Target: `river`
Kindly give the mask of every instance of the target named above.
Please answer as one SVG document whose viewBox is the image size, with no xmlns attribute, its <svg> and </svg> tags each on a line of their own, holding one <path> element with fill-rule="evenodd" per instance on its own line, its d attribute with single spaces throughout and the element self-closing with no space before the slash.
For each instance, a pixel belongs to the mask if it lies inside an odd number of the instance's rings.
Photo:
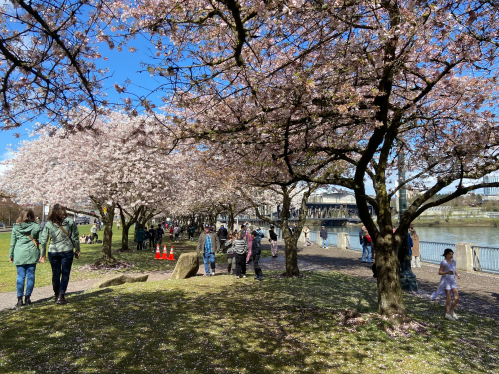
<svg viewBox="0 0 499 374">
<path fill-rule="evenodd" d="M 499 228 L 487 227 L 416 227 L 415 228 L 421 241 L 455 244 L 461 242 L 466 242 L 475 244 L 481 247 L 490 247 L 499 248 Z M 356 240 L 360 229 L 358 226 L 338 227 L 330 226 L 325 228 L 330 233 L 347 232 L 350 234 L 352 244 L 357 244 Z M 308 226 L 312 232 L 320 231 L 320 226 Z"/>
</svg>

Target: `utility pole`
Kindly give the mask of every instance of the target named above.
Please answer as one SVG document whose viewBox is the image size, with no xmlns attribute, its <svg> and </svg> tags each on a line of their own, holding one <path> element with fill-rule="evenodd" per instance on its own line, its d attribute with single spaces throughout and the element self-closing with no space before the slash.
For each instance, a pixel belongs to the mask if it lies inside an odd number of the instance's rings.
<svg viewBox="0 0 499 374">
<path fill-rule="evenodd" d="M 398 186 L 403 186 L 405 182 L 405 155 L 401 147 L 398 157 Z M 399 225 L 403 214 L 407 209 L 407 198 L 406 189 L 407 188 L 403 187 L 399 189 L 398 194 L 399 195 L 398 199 Z"/>
</svg>

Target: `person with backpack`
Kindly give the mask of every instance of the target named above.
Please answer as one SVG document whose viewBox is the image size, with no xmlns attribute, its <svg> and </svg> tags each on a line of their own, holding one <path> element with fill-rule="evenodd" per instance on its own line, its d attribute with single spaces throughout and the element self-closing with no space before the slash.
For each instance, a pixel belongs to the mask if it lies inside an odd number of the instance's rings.
<svg viewBox="0 0 499 374">
<path fill-rule="evenodd" d="M 16 266 L 17 274 L 17 303 L 16 307 L 20 307 L 26 305 L 31 305 L 30 299 L 35 283 L 35 275 L 36 265 L 40 257 L 40 253 L 38 241 L 40 230 L 39 224 L 35 222 L 34 212 L 30 209 L 23 209 L 16 221 L 13 227 L 11 236 L 9 256 L 10 262 Z"/>
<path fill-rule="evenodd" d="M 164 234 L 164 231 L 161 224 L 158 224 L 158 226 L 155 231 L 155 241 L 154 246 L 155 248 L 158 244 L 161 248 L 162 242 L 162 238 Z M 154 251 L 154 248 L 153 249 Z"/>
<path fill-rule="evenodd" d="M 365 226 L 363 226 L 363 233 L 362 237 L 363 243 L 363 248 L 362 261 L 365 263 L 372 263 L 371 254 L 372 256 L 372 240 Z"/>
<path fill-rule="evenodd" d="M 277 257 L 278 247 L 277 241 L 278 239 L 277 235 L 274 230 L 274 226 L 272 225 L 270 226 L 269 235 L 269 240 L 271 247 L 271 253 L 273 258 Z"/>
<path fill-rule="evenodd" d="M 173 229 L 173 233 L 175 237 L 175 242 L 178 242 L 179 240 L 180 228 L 177 223 Z"/>
<path fill-rule="evenodd" d="M 40 239 L 41 255 L 40 262 L 44 262 L 47 248 L 47 244 L 50 240 L 48 251 L 48 256 L 52 269 L 52 283 L 55 296 L 55 302 L 58 304 L 67 304 L 68 302 L 65 298 L 70 276 L 73 258 L 80 258 L 80 253 L 79 234 L 77 226 L 72 219 L 68 217 L 65 207 L 59 204 L 55 204 L 52 209 L 47 222 L 41 234 Z"/>
<path fill-rule="evenodd" d="M 228 232 L 224 225 L 222 224 L 217 233 L 217 235 L 219 239 L 221 248 L 224 248 L 224 246 L 228 236 Z"/>
</svg>

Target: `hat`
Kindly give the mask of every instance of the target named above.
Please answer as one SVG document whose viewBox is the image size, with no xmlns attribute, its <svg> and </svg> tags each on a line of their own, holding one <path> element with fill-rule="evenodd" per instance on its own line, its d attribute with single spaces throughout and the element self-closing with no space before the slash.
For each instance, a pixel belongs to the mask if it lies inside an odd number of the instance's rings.
<svg viewBox="0 0 499 374">
<path fill-rule="evenodd" d="M 321 226 L 323 228 L 326 226 Z"/>
<path fill-rule="evenodd" d="M 205 224 L 204 227 L 206 228 L 210 228 L 211 227 L 210 224 Z"/>
<path fill-rule="evenodd" d="M 447 248 L 444 250 L 444 254 L 441 256 L 446 256 L 447 254 L 451 252 L 454 253 L 454 252 L 451 248 Z"/>
</svg>

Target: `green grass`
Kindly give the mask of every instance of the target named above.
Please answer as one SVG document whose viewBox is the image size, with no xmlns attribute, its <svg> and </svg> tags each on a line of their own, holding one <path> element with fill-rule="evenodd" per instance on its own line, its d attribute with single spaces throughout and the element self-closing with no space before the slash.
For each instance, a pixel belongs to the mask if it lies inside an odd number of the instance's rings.
<svg viewBox="0 0 499 374">
<path fill-rule="evenodd" d="M 161 271 L 173 270 L 177 261 L 161 261 L 155 260 L 155 254 L 149 250 L 141 251 L 134 251 L 112 254 L 120 261 L 133 263 L 133 267 L 127 268 L 121 270 L 101 271 L 89 270 L 87 265 L 91 265 L 101 256 L 102 250 L 102 244 L 92 244 L 94 245 L 81 244 L 81 258 L 73 261 L 73 265 L 71 273 L 71 281 L 75 281 L 99 278 L 106 274 L 123 272 L 130 273 Z M 5 260 L 0 262 L 0 293 L 4 292 L 15 291 L 16 287 L 16 267 L 8 261 L 8 257 L 10 245 L 11 233 L 0 233 L 0 257 Z M 48 260 L 43 264 L 37 264 L 35 287 L 51 285 L 51 268 Z M 195 251 L 196 243 L 186 240 L 179 243 L 173 243 L 175 259 L 177 259 L 182 253 Z M 115 229 L 113 233 L 113 242 L 112 246 L 113 250 L 117 250 L 121 248 L 121 230 Z M 222 254 L 216 254 L 216 260 L 217 264 L 227 263 L 226 255 Z M 82 233 L 89 234 L 91 225 L 84 226 L 79 226 L 80 237 Z M 133 244 L 133 227 L 130 233 L 129 248 L 135 248 L 135 244 Z M 172 244 L 167 236 L 162 243 L 167 245 L 168 254 Z M 270 256 L 270 251 L 262 251 L 262 257 Z M 99 231 L 99 238 L 103 237 L 103 231 Z"/>
<path fill-rule="evenodd" d="M 0 372 L 18 373 L 287 373 L 499 373 L 499 325 L 492 320 L 464 314 L 459 323 L 443 320 L 443 308 L 437 304 L 406 295 L 406 306 L 417 323 L 425 328 L 418 334 L 411 328 L 395 328 L 387 321 L 374 313 L 376 308 L 375 285 L 361 279 L 334 272 L 313 272 L 302 278 L 282 279 L 272 272 L 260 283 L 250 278 L 238 280 L 228 276 L 130 284 L 106 289 L 94 290 L 68 297 L 72 304 L 61 306 L 46 302 L 17 310 L 1 312 L 2 326 L 0 333 Z M 341 312 L 346 308 L 354 308 L 363 313 L 354 325 L 345 321 Z"/>
</svg>

